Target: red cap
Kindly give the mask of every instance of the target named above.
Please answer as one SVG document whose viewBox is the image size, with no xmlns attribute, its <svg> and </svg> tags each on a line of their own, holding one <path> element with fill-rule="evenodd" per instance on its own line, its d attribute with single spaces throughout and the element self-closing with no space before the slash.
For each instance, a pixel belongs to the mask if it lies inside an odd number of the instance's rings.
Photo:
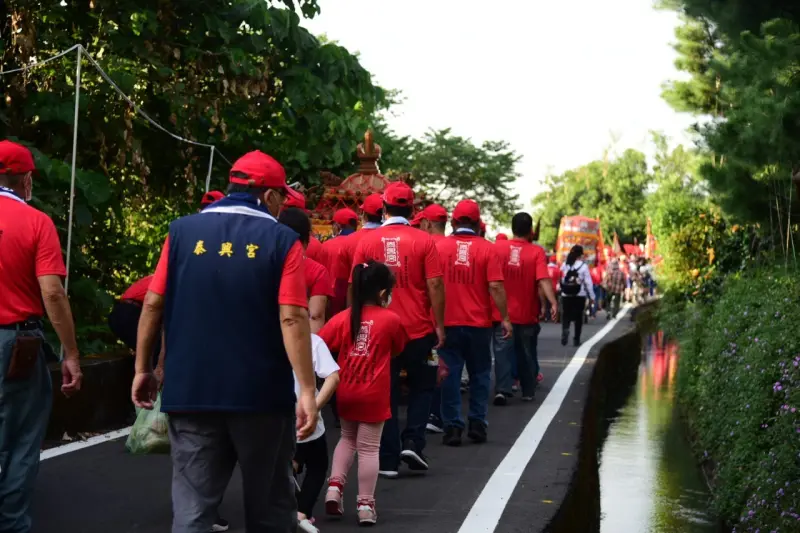
<svg viewBox="0 0 800 533">
<path fill-rule="evenodd" d="M 272 157 L 260 151 L 256 150 L 248 153 L 241 157 L 236 161 L 231 169 L 231 173 L 229 181 L 236 184 L 283 189 L 288 193 L 289 189 L 286 182 L 286 176 L 284 168 Z M 247 177 L 237 177 L 233 175 L 236 172 L 243 173 Z"/>
<path fill-rule="evenodd" d="M 442 206 L 438 204 L 431 204 L 424 209 L 421 214 L 423 218 L 432 222 L 446 222 L 448 218 L 448 214 L 446 209 Z"/>
<path fill-rule="evenodd" d="M 410 221 L 410 225 L 413 227 L 418 227 L 421 225 L 421 221 L 425 218 L 422 212 L 421 212 L 414 216 L 414 218 Z"/>
<path fill-rule="evenodd" d="M 458 221 L 466 219 L 472 222 L 481 222 L 482 228 L 486 228 L 480 220 L 480 209 L 478 203 L 473 200 L 467 199 L 459 202 L 456 206 L 453 212 L 453 220 Z"/>
<path fill-rule="evenodd" d="M 348 208 L 338 209 L 334 214 L 333 221 L 340 225 L 353 225 L 357 224 L 358 220 L 358 215 L 352 210 Z"/>
<path fill-rule="evenodd" d="M 209 191 L 202 196 L 201 202 L 201 206 L 205 207 L 225 197 L 225 194 L 219 191 Z"/>
<path fill-rule="evenodd" d="M 502 233 L 498 233 L 496 236 L 495 240 L 498 241 L 508 240 L 508 236 L 506 234 Z"/>
<path fill-rule="evenodd" d="M 295 190 L 290 188 L 283 206 L 285 208 L 298 208 L 304 210 L 306 203 L 305 198 L 303 194 Z"/>
<path fill-rule="evenodd" d="M 5 140 L 0 142 L 0 174 L 6 174 L 15 175 L 35 171 L 35 166 L 31 152 L 25 147 L 19 144 Z"/>
<path fill-rule="evenodd" d="M 363 202 L 360 208 L 363 212 L 369 215 L 377 215 L 379 211 L 383 209 L 383 200 L 380 194 L 374 193 L 366 197 Z"/>
<path fill-rule="evenodd" d="M 414 195 L 413 191 L 405 182 L 391 182 L 385 189 L 383 195 L 383 200 L 387 205 L 403 207 L 413 205 Z"/>
</svg>

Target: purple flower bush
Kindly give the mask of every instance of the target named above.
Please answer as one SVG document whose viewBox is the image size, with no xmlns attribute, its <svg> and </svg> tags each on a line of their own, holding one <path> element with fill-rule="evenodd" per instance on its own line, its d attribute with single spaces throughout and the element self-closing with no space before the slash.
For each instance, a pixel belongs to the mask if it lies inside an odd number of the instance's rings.
<svg viewBox="0 0 800 533">
<path fill-rule="evenodd" d="M 681 351 L 678 375 L 678 400 L 690 426 L 698 459 L 711 475 L 714 510 L 738 533 L 800 532 L 800 364 L 800 274 L 783 270 L 757 271 L 744 275 L 731 276 L 725 280 L 719 297 L 712 304 L 665 305 L 660 314 L 666 332 L 679 338 Z"/>
</svg>

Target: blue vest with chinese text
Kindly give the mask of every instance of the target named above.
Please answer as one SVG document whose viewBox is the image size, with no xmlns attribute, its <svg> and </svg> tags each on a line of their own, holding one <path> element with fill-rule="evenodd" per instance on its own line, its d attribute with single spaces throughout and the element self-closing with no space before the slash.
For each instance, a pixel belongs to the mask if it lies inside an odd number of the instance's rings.
<svg viewBox="0 0 800 533">
<path fill-rule="evenodd" d="M 280 325 L 278 296 L 284 261 L 291 248 L 298 240 L 298 234 L 278 222 L 248 194 L 232 194 L 199 213 L 178 219 L 170 225 L 168 266 L 164 321 L 166 342 L 165 381 L 162 396 L 162 410 L 166 412 L 292 412 L 295 402 L 293 373 L 284 345 Z"/>
</svg>

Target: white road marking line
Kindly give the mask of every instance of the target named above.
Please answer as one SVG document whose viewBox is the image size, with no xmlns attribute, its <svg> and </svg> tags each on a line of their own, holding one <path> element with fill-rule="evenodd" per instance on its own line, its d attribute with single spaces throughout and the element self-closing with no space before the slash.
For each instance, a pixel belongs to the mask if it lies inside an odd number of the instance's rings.
<svg viewBox="0 0 800 533">
<path fill-rule="evenodd" d="M 72 452 L 128 436 L 131 431 L 131 426 L 126 428 L 95 436 L 88 439 L 74 442 L 42 451 L 40 455 L 40 462 L 49 459 Z"/>
<path fill-rule="evenodd" d="M 631 306 L 627 303 L 619 312 L 617 318 L 610 321 L 590 339 L 580 346 L 541 405 L 495 471 L 483 489 L 457 533 L 493 533 L 499 522 L 506 506 L 523 472 L 533 456 L 552 421 L 558 412 L 578 372 L 583 365 L 591 349 L 608 334 L 619 321 L 624 318 Z"/>
</svg>

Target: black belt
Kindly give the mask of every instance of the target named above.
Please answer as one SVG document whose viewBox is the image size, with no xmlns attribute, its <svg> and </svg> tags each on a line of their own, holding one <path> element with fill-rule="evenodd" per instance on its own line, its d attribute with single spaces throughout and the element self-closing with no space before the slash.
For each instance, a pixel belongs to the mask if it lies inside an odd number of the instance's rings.
<svg viewBox="0 0 800 533">
<path fill-rule="evenodd" d="M 0 330 L 16 330 L 27 331 L 34 330 L 43 329 L 43 322 L 39 319 L 30 319 L 28 320 L 19 322 L 6 325 L 0 325 Z"/>
</svg>

